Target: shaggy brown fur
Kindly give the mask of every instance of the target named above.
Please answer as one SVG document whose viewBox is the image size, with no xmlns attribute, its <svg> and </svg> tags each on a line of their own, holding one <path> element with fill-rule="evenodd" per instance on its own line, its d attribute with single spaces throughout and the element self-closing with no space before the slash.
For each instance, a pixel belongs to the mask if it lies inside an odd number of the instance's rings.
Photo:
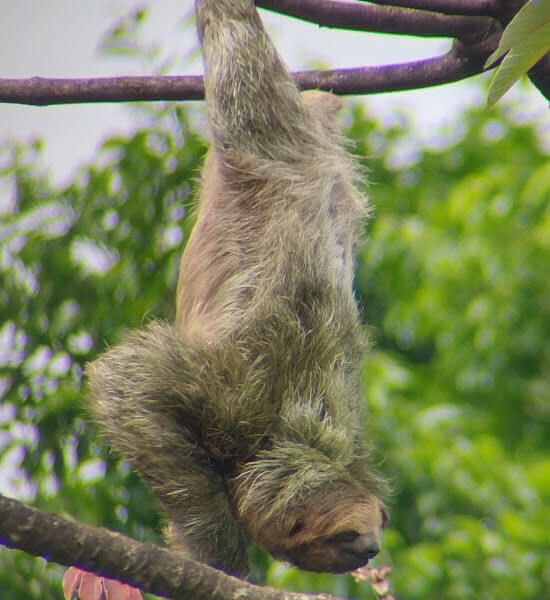
<svg viewBox="0 0 550 600">
<path fill-rule="evenodd" d="M 354 187 L 356 167 L 344 148 L 334 119 L 340 100 L 320 92 L 300 94 L 264 30 L 252 0 L 197 0 L 197 19 L 204 56 L 206 91 L 213 146 L 204 168 L 201 202 L 196 225 L 183 255 L 177 295 L 177 325 L 154 323 L 137 332 L 89 366 L 92 412 L 114 447 L 125 455 L 153 487 L 168 518 L 170 541 L 196 558 L 236 574 L 247 572 L 246 550 L 251 541 L 307 570 L 342 572 L 360 566 L 378 551 L 380 534 L 387 515 L 377 496 L 384 485 L 369 467 L 369 450 L 365 441 L 361 373 L 365 344 L 352 289 L 353 260 L 366 205 Z"/>
</svg>

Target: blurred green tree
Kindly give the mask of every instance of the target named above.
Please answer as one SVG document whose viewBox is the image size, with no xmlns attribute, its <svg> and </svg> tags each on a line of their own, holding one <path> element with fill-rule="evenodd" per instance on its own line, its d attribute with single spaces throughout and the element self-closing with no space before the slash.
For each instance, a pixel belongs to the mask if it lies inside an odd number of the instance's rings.
<svg viewBox="0 0 550 600">
<path fill-rule="evenodd" d="M 392 579 L 400 600 L 517 598 L 539 600 L 550 587 L 550 462 L 547 451 L 550 434 L 550 202 L 550 158 L 541 148 L 533 125 L 518 125 L 503 111 L 467 111 L 455 119 L 461 125 L 436 149 L 419 147 L 406 120 L 385 126 L 356 105 L 349 114 L 348 133 L 369 170 L 370 194 L 375 211 L 368 225 L 368 242 L 359 256 L 356 286 L 373 342 L 365 369 L 365 393 L 370 412 L 370 431 L 384 459 L 380 468 L 395 481 L 392 516 L 380 562 L 393 565 Z M 159 517 L 151 493 L 127 465 L 111 455 L 87 419 L 82 366 L 128 330 L 151 318 L 171 319 L 179 257 L 193 223 L 191 191 L 205 146 L 181 108 L 157 109 L 155 124 L 129 138 L 107 140 L 95 164 L 81 170 L 70 185 L 56 190 L 36 165 L 41 145 L 5 145 L 1 148 L 0 297 L 0 490 L 24 498 L 37 506 L 124 531 L 139 539 L 160 540 Z M 61 598 L 62 569 L 21 553 L 0 548 L 0 596 L 12 599 Z M 351 598 L 373 598 L 368 586 L 347 576 L 313 575 L 279 564 L 258 550 L 254 552 L 254 579 L 279 587 L 328 592 Z"/>
</svg>

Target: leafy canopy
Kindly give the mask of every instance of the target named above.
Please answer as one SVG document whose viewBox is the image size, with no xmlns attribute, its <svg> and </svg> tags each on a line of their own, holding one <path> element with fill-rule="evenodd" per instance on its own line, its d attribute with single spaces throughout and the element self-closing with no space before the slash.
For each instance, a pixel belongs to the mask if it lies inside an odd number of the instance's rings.
<svg viewBox="0 0 550 600">
<path fill-rule="evenodd" d="M 368 225 L 368 242 L 359 255 L 356 286 L 374 344 L 365 366 L 365 394 L 370 413 L 370 432 L 384 458 L 380 468 L 396 482 L 391 518 L 380 563 L 391 563 L 397 595 L 403 600 L 508 598 L 539 599 L 549 587 L 550 473 L 547 444 L 550 434 L 550 290 L 550 163 L 531 126 L 515 124 L 500 112 L 466 112 L 456 120 L 462 125 L 449 144 L 436 150 L 419 147 L 406 123 L 383 126 L 357 106 L 351 112 L 348 132 L 369 168 L 370 194 L 376 212 Z M 1 149 L 0 296 L 0 434 L 2 489 L 20 495 L 40 507 L 125 531 L 138 538 L 159 541 L 160 522 L 151 494 L 129 467 L 110 454 L 87 418 L 82 366 L 128 330 L 153 317 L 171 319 L 179 256 L 192 226 L 193 185 L 205 146 L 181 109 L 159 110 L 156 124 L 129 137 L 107 140 L 96 163 L 82 170 L 68 187 L 54 189 L 39 168 L 40 145 L 6 145 Z M 0 596 L 12 599 L 61 598 L 61 569 L 17 552 L 0 549 Z M 372 598 L 370 589 L 346 576 L 314 575 L 287 568 L 254 551 L 256 580 L 299 590 L 330 592 L 352 598 Z"/>
</svg>

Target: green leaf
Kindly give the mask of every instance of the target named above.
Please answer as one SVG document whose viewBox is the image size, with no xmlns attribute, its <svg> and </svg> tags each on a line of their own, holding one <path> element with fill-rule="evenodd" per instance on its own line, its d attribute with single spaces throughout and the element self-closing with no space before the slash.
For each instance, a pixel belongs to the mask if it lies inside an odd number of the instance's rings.
<svg viewBox="0 0 550 600">
<path fill-rule="evenodd" d="M 550 20 L 550 0 L 532 0 L 522 7 L 508 25 L 501 38 L 498 48 L 490 55 L 485 64 L 485 68 L 489 68 L 492 64 L 515 46 L 522 43 L 530 34 L 545 24 Z M 547 42 L 546 47 L 550 49 L 550 44 L 547 37 Z"/>
<path fill-rule="evenodd" d="M 550 48 L 550 21 L 547 22 L 530 33 L 527 38 L 518 45 L 511 48 L 496 72 L 490 87 L 487 102 L 487 106 L 491 106 L 498 101 L 522 75 L 526 73 L 534 64 L 547 53 Z"/>
</svg>

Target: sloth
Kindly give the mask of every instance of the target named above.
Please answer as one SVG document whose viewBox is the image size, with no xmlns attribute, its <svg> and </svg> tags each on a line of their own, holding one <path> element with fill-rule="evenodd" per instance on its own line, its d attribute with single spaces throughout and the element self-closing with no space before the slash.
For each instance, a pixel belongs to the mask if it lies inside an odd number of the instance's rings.
<svg viewBox="0 0 550 600">
<path fill-rule="evenodd" d="M 255 543 L 273 555 L 307 570 L 340 573 L 362 566 L 379 551 L 381 533 L 388 516 L 382 499 L 387 487 L 372 465 L 372 448 L 366 437 L 361 375 L 366 343 L 353 290 L 354 259 L 366 215 L 366 201 L 357 190 L 358 171 L 335 122 L 340 100 L 331 94 L 317 91 L 300 93 L 264 29 L 252 0 L 196 0 L 197 25 L 204 59 L 206 99 L 212 144 L 204 165 L 196 223 L 182 257 L 177 291 L 175 324 L 153 322 L 131 334 L 88 366 L 91 413 L 113 448 L 127 458 L 153 489 L 167 520 L 166 535 L 170 544 L 190 557 L 243 577 L 248 572 L 248 548 Z"/>
</svg>

